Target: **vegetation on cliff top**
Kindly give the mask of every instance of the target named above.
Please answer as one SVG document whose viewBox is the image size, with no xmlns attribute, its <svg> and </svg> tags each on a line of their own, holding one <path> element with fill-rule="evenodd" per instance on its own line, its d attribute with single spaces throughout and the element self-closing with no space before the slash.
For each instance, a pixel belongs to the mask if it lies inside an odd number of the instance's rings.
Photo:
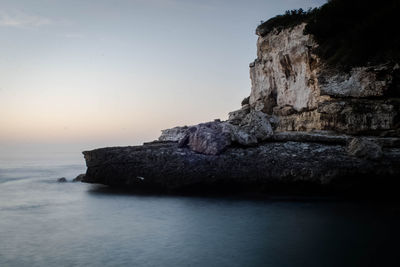
<svg viewBox="0 0 400 267">
<path fill-rule="evenodd" d="M 276 16 L 272 18 L 265 22 L 262 21 L 260 25 L 256 28 L 256 34 L 262 36 L 266 35 L 275 29 L 279 31 L 288 28 L 293 27 L 301 23 L 309 21 L 313 14 L 319 9 L 315 8 L 316 9 L 309 9 L 307 12 L 302 9 L 294 10 L 289 10 L 284 13 L 286 14 Z"/>
<path fill-rule="evenodd" d="M 400 27 L 398 27 L 398 16 L 400 13 L 400 0 L 387 0 L 383 1 L 371 0 L 330 0 L 321 7 L 304 11 L 302 9 L 289 11 L 282 15 L 277 16 L 263 23 L 257 27 L 257 34 L 264 36 L 274 29 L 283 30 L 281 29 L 289 28 L 304 22 L 308 24 L 305 29 L 305 34 L 312 34 L 319 45 L 316 53 L 330 64 L 347 68 L 357 66 L 390 62 L 400 62 Z"/>
</svg>

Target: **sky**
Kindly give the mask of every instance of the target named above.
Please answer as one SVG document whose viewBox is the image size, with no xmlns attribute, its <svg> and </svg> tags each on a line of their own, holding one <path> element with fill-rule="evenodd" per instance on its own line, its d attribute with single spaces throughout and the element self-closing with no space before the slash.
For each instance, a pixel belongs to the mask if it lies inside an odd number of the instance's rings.
<svg viewBox="0 0 400 267">
<path fill-rule="evenodd" d="M 0 0 L 0 157 L 10 155 L 11 151 L 25 152 L 38 150 L 53 151 L 90 149 L 103 146 L 134 145 L 157 139 L 162 129 L 227 118 L 228 112 L 239 109 L 241 100 L 250 94 L 249 65 L 256 56 L 256 40 L 255 29 L 261 20 L 266 20 L 289 9 L 316 7 L 323 4 L 326 0 L 206 0 L 202 1 L 186 0 Z"/>
</svg>

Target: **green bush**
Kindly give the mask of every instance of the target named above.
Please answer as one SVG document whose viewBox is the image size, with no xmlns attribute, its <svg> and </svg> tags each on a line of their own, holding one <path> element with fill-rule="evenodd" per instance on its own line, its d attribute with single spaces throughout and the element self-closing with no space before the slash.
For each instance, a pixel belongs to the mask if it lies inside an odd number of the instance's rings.
<svg viewBox="0 0 400 267">
<path fill-rule="evenodd" d="M 310 17 L 317 9 L 309 9 L 307 12 L 302 9 L 297 10 L 291 10 L 286 11 L 284 15 L 279 15 L 270 19 L 265 22 L 261 22 L 261 24 L 257 27 L 256 32 L 259 36 L 264 36 L 271 32 L 272 30 L 276 29 L 280 30 L 295 26 L 303 22 L 308 21 Z"/>
</svg>

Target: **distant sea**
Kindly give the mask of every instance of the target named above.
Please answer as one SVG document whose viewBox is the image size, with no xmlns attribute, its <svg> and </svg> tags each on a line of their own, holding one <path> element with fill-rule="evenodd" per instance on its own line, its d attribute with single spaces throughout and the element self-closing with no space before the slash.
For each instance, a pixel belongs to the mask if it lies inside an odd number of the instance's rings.
<svg viewBox="0 0 400 267">
<path fill-rule="evenodd" d="M 169 266 L 173 267 L 186 266 L 302 266 L 306 267 L 349 266 L 399 266 L 400 230 L 400 207 L 398 203 L 353 201 L 333 199 L 294 199 L 289 197 L 254 199 L 230 196 L 218 197 L 147 195 L 136 195 L 110 189 L 106 187 L 79 183 L 57 183 L 56 178 L 65 177 L 69 180 L 86 171 L 83 160 L 79 156 L 73 160 L 58 158 L 23 159 L 2 157 L 0 161 L 0 266 Z"/>
</svg>

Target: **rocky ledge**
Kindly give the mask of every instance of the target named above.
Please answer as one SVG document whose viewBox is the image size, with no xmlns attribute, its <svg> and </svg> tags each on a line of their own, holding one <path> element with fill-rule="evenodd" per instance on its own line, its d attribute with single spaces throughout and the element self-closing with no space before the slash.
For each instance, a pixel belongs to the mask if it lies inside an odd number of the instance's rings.
<svg viewBox="0 0 400 267">
<path fill-rule="evenodd" d="M 373 189 L 376 194 L 378 188 L 383 188 L 384 191 L 393 187 L 400 176 L 400 148 L 392 146 L 396 143 L 390 142 L 385 144 L 390 147 L 382 147 L 377 144 L 376 140 L 372 141 L 367 139 L 354 139 L 347 145 L 343 145 L 344 138 L 332 139 L 328 137 L 322 141 L 320 136 L 316 142 L 291 142 L 287 136 L 285 142 L 272 141 L 263 143 L 253 147 L 230 146 L 224 153 L 217 155 L 208 155 L 197 153 L 186 147 L 181 147 L 175 142 L 157 142 L 149 143 L 139 146 L 104 148 L 84 152 L 88 169 L 83 181 L 89 183 L 94 183 L 135 189 L 141 191 L 150 191 L 178 193 L 220 191 L 231 192 L 242 191 L 263 193 L 268 192 L 298 193 L 321 192 L 352 192 Z"/>
</svg>

